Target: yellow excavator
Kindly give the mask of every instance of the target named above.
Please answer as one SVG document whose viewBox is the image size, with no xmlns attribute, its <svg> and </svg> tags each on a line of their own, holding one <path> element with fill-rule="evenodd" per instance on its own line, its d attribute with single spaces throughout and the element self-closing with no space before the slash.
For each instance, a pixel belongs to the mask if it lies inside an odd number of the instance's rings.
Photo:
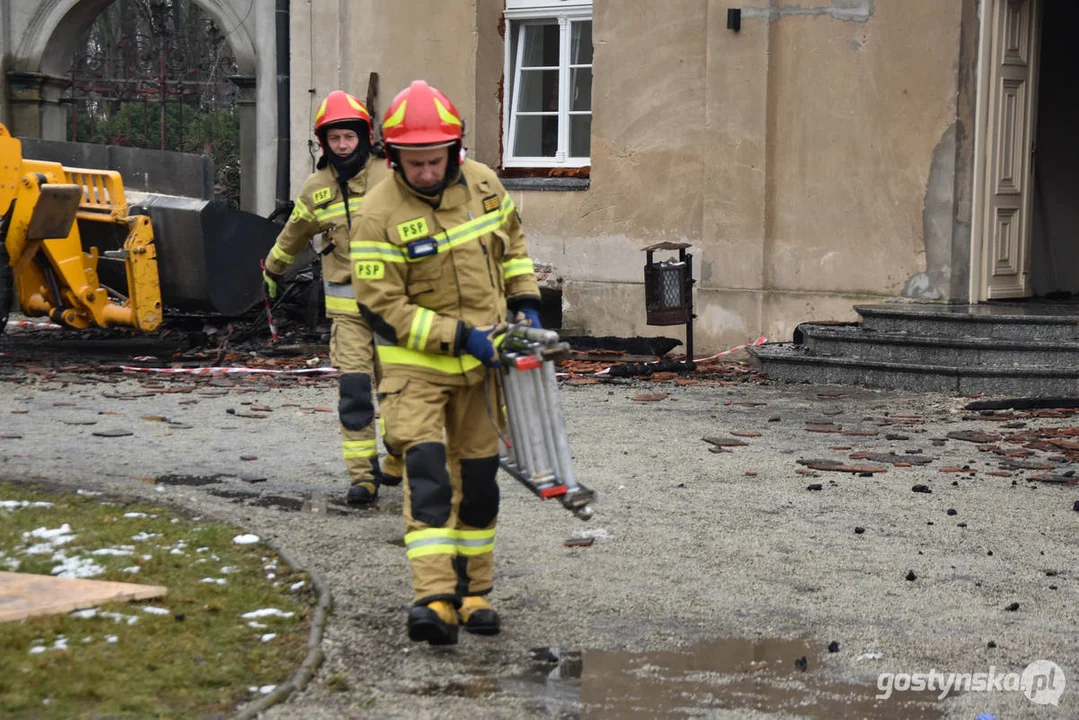
<svg viewBox="0 0 1079 720">
<path fill-rule="evenodd" d="M 0 124 L 0 334 L 15 301 L 26 316 L 45 317 L 66 328 L 126 328 L 141 332 L 157 331 L 169 312 L 192 312 L 237 317 L 263 299 L 259 261 L 269 252 L 280 226 L 260 216 L 231 208 L 212 200 L 125 190 L 119 171 L 73 168 L 54 162 L 22 158 L 22 144 Z"/>
</svg>

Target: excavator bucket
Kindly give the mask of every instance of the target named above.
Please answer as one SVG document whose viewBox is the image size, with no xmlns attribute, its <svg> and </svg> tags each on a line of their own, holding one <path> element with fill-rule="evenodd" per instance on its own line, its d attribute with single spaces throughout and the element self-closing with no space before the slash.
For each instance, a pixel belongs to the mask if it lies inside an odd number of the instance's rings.
<svg viewBox="0 0 1079 720">
<path fill-rule="evenodd" d="M 214 201 L 170 195 L 136 192 L 128 192 L 129 215 L 148 215 L 153 228 L 162 303 L 167 310 L 237 317 L 262 299 L 262 279 L 259 263 L 272 247 L 280 226 L 261 216 L 231 208 Z M 124 239 L 116 230 L 99 223 L 84 223 L 79 225 L 84 247 L 97 246 L 105 259 L 121 256 Z M 98 271 L 104 283 L 121 281 L 122 265 L 104 261 Z"/>
</svg>

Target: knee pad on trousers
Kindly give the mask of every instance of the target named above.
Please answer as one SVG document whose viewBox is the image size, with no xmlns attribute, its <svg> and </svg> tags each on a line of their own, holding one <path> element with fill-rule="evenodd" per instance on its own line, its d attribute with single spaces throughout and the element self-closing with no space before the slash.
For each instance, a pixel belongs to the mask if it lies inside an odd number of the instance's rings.
<svg viewBox="0 0 1079 720">
<path fill-rule="evenodd" d="M 340 376 L 339 385 L 340 396 L 338 409 L 340 422 L 346 429 L 354 431 L 362 430 L 371 425 L 374 419 L 374 408 L 372 400 L 372 388 L 370 376 L 364 373 L 346 373 Z"/>
<path fill-rule="evenodd" d="M 480 528 L 488 526 L 497 516 L 500 497 L 496 477 L 499 466 L 499 456 L 461 460 L 462 488 L 462 499 L 459 510 L 459 517 L 462 522 L 470 526 Z"/>
<path fill-rule="evenodd" d="M 448 521 L 451 513 L 452 487 L 446 463 L 446 449 L 442 443 L 427 442 L 417 444 L 408 450 L 405 457 L 406 474 L 410 495 L 410 511 L 412 519 L 435 527 L 443 527 Z"/>
</svg>

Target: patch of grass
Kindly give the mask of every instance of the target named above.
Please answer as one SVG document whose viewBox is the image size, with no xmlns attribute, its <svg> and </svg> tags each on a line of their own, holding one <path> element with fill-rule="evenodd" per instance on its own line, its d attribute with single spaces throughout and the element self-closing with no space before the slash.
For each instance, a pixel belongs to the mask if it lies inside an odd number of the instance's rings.
<svg viewBox="0 0 1079 720">
<path fill-rule="evenodd" d="M 304 658 L 315 597 L 306 573 L 294 573 L 262 542 L 242 546 L 232 540 L 244 531 L 228 525 L 185 518 L 174 509 L 0 482 L 0 500 L 53 504 L 9 509 L 0 504 L 0 570 L 49 575 L 65 557 L 91 560 L 103 570 L 91 579 L 166 586 L 167 596 L 144 601 L 103 605 L 93 617 L 64 614 L 0 624 L 0 717 L 7 719 L 96 718 L 202 718 L 229 715 L 240 703 L 258 696 L 248 688 L 276 685 L 285 681 Z M 25 535 L 39 528 L 56 529 L 69 524 L 71 540 L 50 546 L 48 539 Z M 270 607 L 292 615 L 244 619 L 243 614 Z M 145 612 L 146 606 L 168 609 L 167 615 Z M 130 554 L 91 554 L 103 548 Z"/>
<path fill-rule="evenodd" d="M 350 686 L 344 674 L 340 673 L 335 673 L 328 678 L 325 683 L 325 687 L 332 692 L 345 692 L 349 690 Z"/>
</svg>

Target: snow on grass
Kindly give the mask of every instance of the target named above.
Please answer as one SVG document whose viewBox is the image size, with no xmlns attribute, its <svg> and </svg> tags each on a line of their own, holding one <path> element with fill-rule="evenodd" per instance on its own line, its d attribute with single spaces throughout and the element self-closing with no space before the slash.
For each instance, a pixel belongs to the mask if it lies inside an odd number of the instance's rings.
<svg viewBox="0 0 1079 720">
<path fill-rule="evenodd" d="M 49 543 L 39 543 L 31 546 L 23 550 L 23 554 L 30 555 L 50 555 L 54 553 L 57 547 Z"/>
<path fill-rule="evenodd" d="M 99 565 L 90 558 L 59 558 L 54 556 L 54 560 L 60 561 L 60 564 L 54 567 L 50 570 L 50 574 L 60 577 L 81 578 L 87 578 L 99 576 L 105 572 L 105 568 Z"/>
<path fill-rule="evenodd" d="M 275 608 L 267 608 L 253 611 L 246 613 L 241 616 L 244 619 L 252 619 L 268 617 L 278 617 L 287 618 L 292 617 L 294 613 L 290 612 L 285 612 Z"/>
<path fill-rule="evenodd" d="M 233 542 L 240 545 L 254 544 L 260 541 L 259 536 L 252 534 L 242 534 L 234 537 Z"/>
<path fill-rule="evenodd" d="M 90 555 L 101 556 L 129 556 L 133 554 L 133 548 L 126 546 L 122 546 L 119 548 L 102 548 L 97 550 L 91 551 Z"/>
<path fill-rule="evenodd" d="M 264 643 L 268 642 L 274 639 L 278 635 L 275 633 L 265 633 L 260 636 L 260 641 Z"/>
<path fill-rule="evenodd" d="M 159 615 L 167 615 L 171 614 L 171 611 L 167 609 L 154 606 L 144 606 L 140 608 L 143 612 L 150 614 Z"/>
<path fill-rule="evenodd" d="M 141 542 L 147 540 L 154 537 L 160 537 L 160 533 L 149 533 L 140 531 L 131 537 L 132 541 Z"/>
<path fill-rule="evenodd" d="M 227 584 L 227 580 L 223 578 L 213 578 L 207 577 L 201 579 L 199 583 L 206 583 L 210 584 L 223 585 Z"/>
<path fill-rule="evenodd" d="M 36 644 L 29 648 L 29 654 L 40 654 L 50 649 L 54 650 L 63 651 L 67 650 L 68 646 L 66 637 L 62 635 L 57 635 L 54 640 L 53 646 L 49 647 L 43 644 Z M 43 640 L 38 640 L 34 643 L 43 643 Z"/>
<path fill-rule="evenodd" d="M 40 501 L 10 500 L 0 500 L 0 509 L 13 510 L 25 508 L 50 508 L 54 506 L 53 503 Z"/>
<path fill-rule="evenodd" d="M 100 613 L 100 617 L 114 620 L 115 623 L 119 623 L 124 622 L 128 625 L 133 625 L 137 623 L 139 619 L 137 616 L 130 616 L 115 612 L 102 611 Z"/>
<path fill-rule="evenodd" d="M 72 529 L 69 524 L 65 523 L 58 528 L 50 529 L 43 526 L 30 531 L 24 532 L 22 535 L 23 539 L 36 538 L 53 541 L 54 539 L 66 536 L 71 535 Z"/>
<path fill-rule="evenodd" d="M 146 518 L 147 514 L 143 512 L 128 512 L 123 515 L 124 518 Z"/>
</svg>

